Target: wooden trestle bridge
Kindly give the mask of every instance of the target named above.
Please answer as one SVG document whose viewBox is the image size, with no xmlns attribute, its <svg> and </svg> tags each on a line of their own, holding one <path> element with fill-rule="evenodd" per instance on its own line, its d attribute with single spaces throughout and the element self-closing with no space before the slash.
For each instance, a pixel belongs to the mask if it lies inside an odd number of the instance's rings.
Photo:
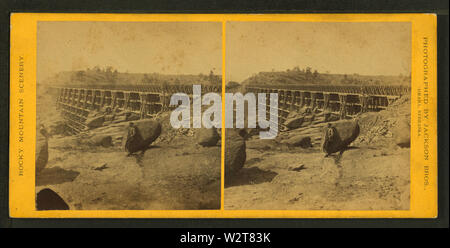
<svg viewBox="0 0 450 248">
<path fill-rule="evenodd" d="M 117 109 L 123 111 L 127 111 L 139 114 L 141 119 L 146 118 L 151 118 L 161 112 L 173 109 L 170 105 L 170 95 L 177 93 L 184 93 L 188 95 L 192 98 L 193 90 L 192 86 L 183 85 L 165 86 L 133 85 L 106 85 L 101 87 L 97 86 L 92 88 L 84 86 L 55 87 L 58 91 L 57 105 L 61 112 L 68 126 L 75 131 L 78 132 L 86 128 L 85 123 L 91 111 L 97 111 L 105 107 L 109 107 L 112 109 Z M 202 85 L 202 93 L 215 92 L 221 92 L 221 86 Z"/>
<path fill-rule="evenodd" d="M 267 87 L 249 86 L 246 88 L 247 92 L 260 93 L 278 93 L 278 114 L 279 122 L 282 126 L 291 111 L 300 111 L 302 108 L 307 107 L 324 111 L 337 115 L 342 119 L 353 117 L 359 113 L 374 111 L 379 111 L 385 109 L 397 99 L 406 94 L 410 94 L 410 88 L 402 86 L 344 86 L 322 85 L 300 85 L 292 87 L 266 86 Z M 269 106 L 269 98 L 267 95 L 266 100 L 266 105 Z M 268 114 L 270 114 L 270 108 L 266 107 Z"/>
<path fill-rule="evenodd" d="M 90 88 L 86 86 L 55 87 L 58 91 L 57 105 L 67 122 L 67 125 L 77 132 L 85 129 L 85 123 L 91 111 L 99 110 L 106 106 L 139 114 L 141 118 L 151 118 L 161 112 L 173 109 L 170 105 L 170 96 L 175 93 L 185 93 L 192 97 L 193 89 L 192 85 L 151 86 L 147 85 L 104 85 Z M 246 92 L 259 93 L 278 93 L 278 112 L 279 122 L 281 126 L 291 111 L 307 107 L 329 112 L 338 115 L 342 118 L 352 117 L 361 112 L 378 111 L 385 109 L 398 98 L 406 94 L 410 94 L 410 88 L 402 86 L 339 86 L 304 85 L 287 88 L 272 86 L 259 87 L 255 86 L 246 86 Z M 221 86 L 202 85 L 202 94 L 210 92 L 222 92 Z"/>
</svg>

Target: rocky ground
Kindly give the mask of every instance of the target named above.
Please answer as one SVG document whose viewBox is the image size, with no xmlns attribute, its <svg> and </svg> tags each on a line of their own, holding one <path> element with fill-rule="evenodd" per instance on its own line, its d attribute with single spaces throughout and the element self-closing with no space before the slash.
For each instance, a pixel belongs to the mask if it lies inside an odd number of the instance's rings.
<svg viewBox="0 0 450 248">
<path fill-rule="evenodd" d="M 123 150 L 122 141 L 124 132 L 129 124 L 128 120 L 115 123 L 106 123 L 100 127 L 92 129 L 76 135 L 67 135 L 62 126 L 63 121 L 54 107 L 48 94 L 41 94 L 45 96 L 38 99 L 38 126 L 43 123 L 51 135 L 48 139 L 48 161 L 43 170 L 38 172 L 36 176 L 36 193 L 45 188 L 49 188 L 58 194 L 66 202 L 70 209 L 85 210 L 92 209 L 109 210 L 134 209 L 220 209 L 220 141 L 211 146 L 203 146 L 198 144 L 198 136 L 193 129 L 181 129 L 175 130 L 170 127 L 168 111 L 155 118 L 162 124 L 162 133 L 143 154 L 139 152 L 130 156 Z M 99 139 L 93 137 L 111 137 L 107 142 L 91 142 Z"/>
<path fill-rule="evenodd" d="M 360 135 L 341 156 L 336 153 L 326 158 L 321 150 L 324 129 L 327 124 L 321 121 L 320 113 L 305 126 L 281 132 L 275 140 L 262 140 L 256 135 L 249 137 L 245 141 L 245 158 L 237 154 L 233 166 L 237 170 L 225 178 L 225 209 L 246 209 L 353 210 L 396 210 L 409 209 L 410 165 L 409 133 L 410 99 L 403 97 L 386 110 L 375 113 L 366 113 L 357 117 L 360 128 Z M 111 121 L 77 135 L 69 135 L 64 130 L 63 123 L 50 92 L 38 91 L 37 126 L 39 132 L 40 124 L 44 124 L 50 135 L 48 139 L 48 160 L 36 177 L 36 193 L 45 188 L 51 189 L 61 196 L 71 209 L 220 209 L 220 141 L 215 145 L 206 147 L 199 144 L 204 134 L 202 130 L 188 129 L 172 129 L 168 121 L 170 113 L 165 112 L 155 118 L 162 124 L 162 133 L 143 154 L 138 153 L 128 157 L 122 146 L 124 132 L 129 124 L 127 120 Z M 304 141 L 294 144 L 289 143 L 299 137 L 307 137 L 312 146 L 305 145 Z M 236 138 L 236 153 L 243 153 L 239 146 L 241 141 Z M 105 142 L 97 137 L 111 137 Z M 246 161 L 243 165 L 239 165 L 239 161 Z"/>
<path fill-rule="evenodd" d="M 258 136 L 253 136 L 246 141 L 246 161 L 241 171 L 230 177 L 225 181 L 225 209 L 260 209 L 337 210 L 398 210 L 409 209 L 410 195 L 410 147 L 403 139 L 409 140 L 410 99 L 403 97 L 386 110 L 376 113 L 366 113 L 357 117 L 361 130 L 358 137 L 342 155 L 334 154 L 328 157 L 321 151 L 321 145 L 325 123 L 319 123 L 280 133 L 276 140 L 260 140 Z M 286 141 L 298 136 L 310 137 L 312 147 L 290 146 Z"/>
</svg>

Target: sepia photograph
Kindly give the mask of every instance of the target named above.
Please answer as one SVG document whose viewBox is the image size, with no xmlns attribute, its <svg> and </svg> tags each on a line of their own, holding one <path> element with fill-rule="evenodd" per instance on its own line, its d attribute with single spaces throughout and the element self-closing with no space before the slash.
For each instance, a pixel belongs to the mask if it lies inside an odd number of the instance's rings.
<svg viewBox="0 0 450 248">
<path fill-rule="evenodd" d="M 50 4 L 14 0 L 4 10 L 3 60 L 4 98 L 4 162 L 0 193 L 4 201 L 0 227 L 97 227 L 117 228 L 128 227 L 153 228 L 149 239 L 181 247 L 230 246 L 241 243 L 276 247 L 279 241 L 298 242 L 298 228 L 399 228 L 448 227 L 448 146 L 446 102 L 448 82 L 448 1 L 386 1 L 376 4 L 365 1 L 290 1 L 286 3 L 267 1 L 239 4 L 213 2 L 205 3 L 132 0 L 114 1 L 107 4 L 96 1 Z"/>
<path fill-rule="evenodd" d="M 231 124 L 226 128 L 224 210 L 410 210 L 411 64 L 411 22 L 255 22 L 227 22 L 226 49 L 226 97 L 231 106 L 226 118 Z"/>
<path fill-rule="evenodd" d="M 136 14 L 14 13 L 11 17 L 9 172 L 9 211 L 12 218 L 87 218 L 236 219 L 292 219 L 401 218 L 436 218 L 438 214 L 438 105 L 437 16 L 431 14 Z"/>
<path fill-rule="evenodd" d="M 175 210 L 220 209 L 221 197 L 221 128 L 195 128 L 195 118 L 182 116 L 187 125 L 173 125 L 179 118 L 172 116 L 180 101 L 187 104 L 185 110 L 195 109 L 196 93 L 221 95 L 222 89 L 222 22 L 125 22 L 41 21 L 37 23 L 36 144 L 36 210 Z M 171 98 L 176 93 L 180 98 Z"/>
</svg>

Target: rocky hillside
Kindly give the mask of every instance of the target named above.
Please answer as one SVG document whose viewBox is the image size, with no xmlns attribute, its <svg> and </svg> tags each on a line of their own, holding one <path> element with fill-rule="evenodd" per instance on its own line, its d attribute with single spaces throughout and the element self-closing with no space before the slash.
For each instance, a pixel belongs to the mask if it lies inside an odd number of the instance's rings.
<svg viewBox="0 0 450 248">
<path fill-rule="evenodd" d="M 309 69 L 301 70 L 297 68 L 292 69 L 294 70 L 266 72 L 260 72 L 245 80 L 241 83 L 245 85 L 274 86 L 294 86 L 300 84 L 304 84 L 308 85 L 312 84 L 321 85 L 399 85 L 410 86 L 410 76 L 390 76 L 376 75 L 372 76 L 355 74 L 342 74 L 320 73 L 316 71 L 313 72 Z"/>
<path fill-rule="evenodd" d="M 154 73 L 137 73 L 119 72 L 111 68 L 107 68 L 103 69 L 99 68 L 76 71 L 69 71 L 61 72 L 46 80 L 43 84 L 62 85 L 85 85 L 89 86 L 118 84 L 117 85 L 149 84 L 153 85 L 172 84 L 184 84 L 188 85 L 199 84 L 221 85 L 221 76 L 212 74 L 206 75 L 202 74 L 194 75 L 173 75 Z"/>
</svg>

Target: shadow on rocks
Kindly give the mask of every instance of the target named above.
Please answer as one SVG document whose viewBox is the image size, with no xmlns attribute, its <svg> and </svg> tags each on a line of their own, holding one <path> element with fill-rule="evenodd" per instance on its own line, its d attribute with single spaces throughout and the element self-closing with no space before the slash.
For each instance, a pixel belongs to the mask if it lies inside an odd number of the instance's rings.
<svg viewBox="0 0 450 248">
<path fill-rule="evenodd" d="M 137 153 L 128 154 L 127 156 L 132 157 L 134 157 L 136 159 L 136 163 L 141 167 L 143 167 L 144 166 L 142 162 L 142 160 L 144 156 L 146 151 L 150 149 L 153 149 L 160 148 L 160 146 L 154 145 L 150 145 L 150 146 Z"/>
<path fill-rule="evenodd" d="M 237 173 L 231 177 L 227 178 L 225 182 L 225 187 L 230 187 L 234 186 L 247 185 L 258 184 L 266 182 L 270 182 L 272 181 L 274 177 L 278 175 L 278 173 L 271 171 L 262 170 L 256 167 L 253 167 L 249 168 L 243 168 Z"/>
<path fill-rule="evenodd" d="M 59 184 L 67 182 L 71 182 L 75 180 L 75 179 L 80 173 L 81 172 L 70 170 L 66 170 L 59 167 L 53 167 L 49 168 L 46 168 L 39 172 L 36 176 L 36 186 L 52 185 Z"/>
</svg>

